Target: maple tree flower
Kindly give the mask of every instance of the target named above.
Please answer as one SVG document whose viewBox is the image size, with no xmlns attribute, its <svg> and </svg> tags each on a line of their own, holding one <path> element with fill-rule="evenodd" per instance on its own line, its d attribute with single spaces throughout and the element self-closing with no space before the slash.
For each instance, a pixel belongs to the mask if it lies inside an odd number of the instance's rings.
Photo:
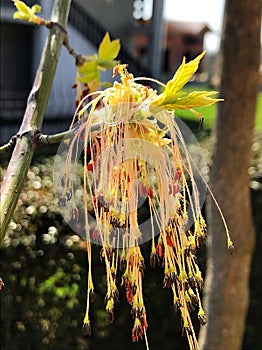
<svg viewBox="0 0 262 350">
<path fill-rule="evenodd" d="M 134 322 L 132 333 L 133 342 L 145 337 L 147 329 L 146 310 L 143 295 L 143 277 L 145 269 L 144 257 L 140 244 L 146 240 L 151 239 L 152 245 L 150 260 L 152 266 L 159 262 L 163 268 L 163 287 L 170 289 L 173 295 L 174 309 L 180 313 L 184 332 L 186 333 L 191 350 L 198 349 L 197 339 L 192 325 L 190 313 L 196 309 L 200 323 L 205 325 L 206 319 L 199 295 L 204 282 L 196 258 L 196 250 L 207 235 L 207 227 L 201 212 L 200 194 L 194 175 L 194 164 L 174 114 L 175 109 L 190 109 L 215 103 L 222 100 L 211 97 L 217 93 L 202 91 L 188 93 L 180 91 L 197 70 L 204 52 L 187 64 L 184 60 L 172 79 L 165 85 L 153 79 L 164 88 L 162 94 L 138 82 L 150 78 L 136 78 L 128 72 L 126 65 L 118 64 L 114 69 L 114 76 L 120 74 L 120 81 L 115 81 L 112 87 L 85 96 L 76 111 L 74 120 L 78 120 L 78 127 L 68 145 L 62 184 L 62 199 L 70 191 L 70 199 L 66 201 L 72 205 L 72 220 L 83 218 L 87 242 L 88 264 L 88 292 L 85 328 L 90 332 L 89 312 L 91 296 L 94 292 L 92 276 L 92 252 L 91 241 L 101 245 L 101 258 L 105 263 L 107 279 L 107 290 L 105 298 L 106 309 L 109 319 L 113 322 L 115 303 L 118 299 L 117 274 L 122 271 L 122 283 Z M 80 142 L 84 151 L 83 182 L 83 209 L 77 210 L 77 199 L 74 192 L 76 187 L 74 171 Z M 138 211 L 141 198 L 147 202 L 150 215 L 145 231 L 140 224 Z M 108 59 L 114 59 L 117 51 L 115 42 L 115 51 L 111 57 L 104 55 Z M 107 36 L 105 47 L 112 44 Z M 190 208 L 192 219 L 191 224 L 188 213 Z M 226 227 L 229 243 L 232 244 Z"/>
<path fill-rule="evenodd" d="M 14 19 L 18 19 L 26 21 L 37 24 L 38 25 L 42 23 L 44 21 L 43 20 L 35 14 L 38 13 L 41 11 L 41 6 L 37 4 L 33 5 L 31 8 L 28 6 L 22 1 L 17 0 L 13 0 L 13 2 L 18 11 L 15 12 L 13 16 Z"/>
</svg>

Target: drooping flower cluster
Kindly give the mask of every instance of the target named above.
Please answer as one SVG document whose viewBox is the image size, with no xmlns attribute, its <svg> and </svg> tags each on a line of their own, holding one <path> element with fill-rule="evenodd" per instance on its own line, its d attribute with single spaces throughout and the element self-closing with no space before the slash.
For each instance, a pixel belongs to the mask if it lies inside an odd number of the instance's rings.
<svg viewBox="0 0 262 350">
<path fill-rule="evenodd" d="M 73 136 L 71 140 L 65 140 L 68 147 L 61 182 L 62 187 L 59 204 L 71 206 L 71 221 L 78 222 L 78 229 L 83 227 L 87 240 L 88 266 L 88 286 L 86 314 L 84 320 L 84 329 L 88 335 L 91 331 L 89 312 L 90 303 L 94 298 L 94 287 L 92 275 L 92 259 L 91 242 L 101 245 L 101 258 L 105 261 L 107 281 L 107 290 L 105 298 L 106 310 L 110 320 L 114 321 L 114 307 L 119 295 L 116 279 L 118 272 L 122 272 L 122 282 L 134 321 L 131 340 L 136 341 L 144 337 L 147 343 L 146 331 L 148 327 L 143 296 L 143 277 L 145 265 L 140 244 L 151 239 L 150 265 L 154 267 L 159 262 L 163 268 L 163 287 L 172 290 L 174 309 L 180 312 L 183 326 L 191 350 L 199 349 L 191 320 L 190 312 L 197 309 L 199 321 L 202 325 L 206 323 L 206 318 L 199 295 L 204 282 L 196 259 L 196 250 L 207 235 L 206 225 L 201 212 L 200 192 L 193 171 L 198 170 L 189 152 L 180 127 L 174 117 L 174 110 L 189 109 L 202 121 L 202 116 L 192 108 L 211 105 L 221 100 L 211 97 L 216 93 L 212 91 L 196 91 L 188 93 L 180 91 L 196 71 L 204 52 L 189 63 L 183 62 L 171 80 L 165 85 L 152 79 L 144 78 L 135 78 L 127 70 L 125 65 L 117 65 L 114 70 L 114 77 L 119 73 L 121 80 L 103 91 L 95 91 L 100 83 L 100 72 L 115 66 L 120 46 L 119 40 L 111 40 L 107 32 L 100 45 L 97 55 L 89 56 L 76 55 L 77 73 L 75 88 L 77 88 L 76 104 L 77 108 L 71 127 Z M 17 10 L 14 14 L 15 18 L 51 28 L 54 23 L 43 19 L 36 15 L 41 9 L 40 5 L 28 6 L 22 1 L 12 0 Z M 82 176 L 84 188 L 82 206 L 76 193 L 77 185 L 77 163 L 82 146 L 84 150 L 84 164 Z M 139 81 L 150 81 L 164 89 L 160 94 L 149 86 L 142 85 Z M 229 250 L 233 247 L 223 215 L 218 207 L 222 219 L 225 225 Z M 141 208 L 146 209 L 148 214 L 143 216 L 139 212 Z M 65 44 L 72 55 L 72 50 L 65 37 Z M 0 291 L 3 284 L 0 279 Z M 77 127 L 73 125 L 77 119 Z"/>
<path fill-rule="evenodd" d="M 146 336 L 147 324 L 142 285 L 145 266 L 140 244 L 150 239 L 152 243 L 150 263 L 153 267 L 160 262 L 163 267 L 163 287 L 172 289 L 174 308 L 180 312 L 184 329 L 191 349 L 199 349 L 189 313 L 196 308 L 201 325 L 207 322 L 199 295 L 203 282 L 195 254 L 200 243 L 207 235 L 206 225 L 201 212 L 200 196 L 193 172 L 192 160 L 185 143 L 182 132 L 175 120 L 173 111 L 177 109 L 188 109 L 212 104 L 220 100 L 211 97 L 215 92 L 200 91 L 188 93 L 180 91 L 196 71 L 204 52 L 194 60 L 188 63 L 184 61 L 174 76 L 166 85 L 161 84 L 164 91 L 160 94 L 150 87 L 140 84 L 138 79 L 128 72 L 125 65 L 115 66 L 114 75 L 119 73 L 121 80 L 105 90 L 86 97 L 79 106 L 75 116 L 78 120 L 79 127 L 74 131 L 74 137 L 69 143 L 66 164 L 75 163 L 77 146 L 82 139 L 84 154 L 83 181 L 84 190 L 82 211 L 76 203 L 74 192 L 75 186 L 75 175 L 65 167 L 62 183 L 63 189 L 61 203 L 69 202 L 72 206 L 71 211 L 73 220 L 79 220 L 79 216 L 83 215 L 87 245 L 89 267 L 88 272 L 88 286 L 87 309 L 83 324 L 88 334 L 91 329 L 89 315 L 89 306 L 94 294 L 92 274 L 91 241 L 101 245 L 101 256 L 105 263 L 107 279 L 107 290 L 105 298 L 106 310 L 112 322 L 114 318 L 114 307 L 119 295 L 116 279 L 117 274 L 122 270 L 122 282 L 134 321 L 132 340 L 136 341 Z M 146 206 L 149 214 L 147 218 L 141 219 L 139 212 L 140 206 Z M 229 248 L 232 243 L 227 232 Z"/>
</svg>

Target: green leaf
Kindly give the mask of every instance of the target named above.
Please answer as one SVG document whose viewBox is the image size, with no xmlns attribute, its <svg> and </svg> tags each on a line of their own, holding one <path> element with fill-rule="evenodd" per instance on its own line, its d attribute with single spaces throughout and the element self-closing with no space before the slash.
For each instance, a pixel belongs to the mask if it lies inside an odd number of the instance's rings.
<svg viewBox="0 0 262 350">
<path fill-rule="evenodd" d="M 30 12 L 30 8 L 22 1 L 14 1 L 14 5 L 15 5 L 19 12 L 26 14 L 28 14 L 29 16 Z"/>
<path fill-rule="evenodd" d="M 197 71 L 201 58 L 205 55 L 205 51 L 204 51 L 193 60 L 188 63 L 185 62 L 185 58 L 184 57 L 182 63 L 174 75 L 172 79 L 168 81 L 164 89 L 163 93 L 158 96 L 153 102 L 152 100 L 152 105 L 158 105 L 156 106 L 166 107 L 167 105 L 174 104 L 176 100 L 180 98 L 182 93 L 178 91 L 191 79 L 193 74 Z"/>
<path fill-rule="evenodd" d="M 79 75 L 78 80 L 84 83 L 89 83 L 96 79 L 100 79 L 98 78 L 100 77 L 97 65 L 97 61 L 93 60 L 91 61 L 87 61 L 81 66 L 77 69 Z"/>
<path fill-rule="evenodd" d="M 168 104 L 171 104 L 176 102 L 177 100 L 186 95 L 186 92 L 180 91 L 179 91 L 172 95 L 169 95 L 165 98 L 163 100 L 159 105 L 160 107 L 165 106 Z"/>
<path fill-rule="evenodd" d="M 174 110 L 189 109 L 199 107 L 201 107 L 208 106 L 220 101 L 223 101 L 223 99 L 219 99 L 211 97 L 209 97 L 213 95 L 218 93 L 215 91 L 195 91 L 188 94 L 187 95 L 165 104 L 165 108 L 176 109 Z"/>
<path fill-rule="evenodd" d="M 205 55 L 206 51 L 203 51 L 202 53 L 193 60 L 187 63 L 185 63 L 185 56 L 182 63 L 174 75 L 172 79 L 168 83 L 165 88 L 164 93 L 169 94 L 174 93 L 181 89 L 191 78 L 193 75 L 197 70 L 199 66 L 199 63 L 203 56 Z"/>
<path fill-rule="evenodd" d="M 28 18 L 28 15 L 24 14 L 20 12 L 16 11 L 13 15 L 13 18 L 16 19 L 25 20 L 25 22 Z"/>
<path fill-rule="evenodd" d="M 33 12 L 33 13 L 37 13 L 41 12 L 41 6 L 37 4 L 36 4 L 34 5 L 33 5 L 31 9 Z"/>
<path fill-rule="evenodd" d="M 119 39 L 118 39 L 111 41 L 110 38 L 109 33 L 107 32 L 102 41 L 99 47 L 98 54 L 99 59 L 104 60 L 110 61 L 115 59 L 119 52 L 120 48 L 120 43 Z"/>
<path fill-rule="evenodd" d="M 97 71 L 89 72 L 85 74 L 84 74 L 77 78 L 77 80 L 83 83 L 90 83 L 94 81 L 95 80 L 101 81 L 100 80 L 100 75 L 98 69 Z"/>
<path fill-rule="evenodd" d="M 77 67 L 77 69 L 78 73 L 83 74 L 87 73 L 88 71 L 92 71 L 97 69 L 97 61 L 95 57 L 96 56 L 93 56 L 91 57 L 85 61 L 82 65 Z"/>
<path fill-rule="evenodd" d="M 113 68 L 117 65 L 118 61 L 114 60 L 104 60 L 98 59 L 97 61 L 98 67 L 98 69 L 103 70 L 103 71 L 108 69 L 112 69 Z"/>
</svg>

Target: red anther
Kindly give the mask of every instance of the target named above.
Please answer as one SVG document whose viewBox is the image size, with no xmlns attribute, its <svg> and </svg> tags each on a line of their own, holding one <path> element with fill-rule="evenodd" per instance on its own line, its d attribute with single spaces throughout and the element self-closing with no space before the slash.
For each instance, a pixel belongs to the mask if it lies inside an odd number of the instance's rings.
<svg viewBox="0 0 262 350">
<path fill-rule="evenodd" d="M 144 87 L 148 88 L 146 89 L 150 89 L 152 88 L 148 85 Z"/>
<path fill-rule="evenodd" d="M 146 314 L 144 314 L 142 318 L 141 322 L 144 328 L 144 330 L 147 330 L 148 326 L 148 324 L 146 318 Z"/>
<path fill-rule="evenodd" d="M 171 183 L 173 184 L 169 184 L 169 194 L 176 195 L 179 191 L 180 187 L 178 183 Z"/>
<path fill-rule="evenodd" d="M 132 341 L 134 342 L 140 340 L 138 339 L 143 339 L 144 331 L 144 330 L 141 324 L 139 325 L 135 325 L 132 330 Z"/>
<path fill-rule="evenodd" d="M 174 184 L 173 189 L 173 195 L 177 194 L 179 192 L 180 188 L 179 184 Z"/>
<path fill-rule="evenodd" d="M 75 89 L 77 86 L 77 84 L 75 83 L 70 87 L 73 89 Z"/>
<path fill-rule="evenodd" d="M 0 292 L 4 286 L 4 283 L 1 277 L 0 278 Z"/>
<path fill-rule="evenodd" d="M 158 243 L 156 247 L 156 252 L 158 255 L 158 256 L 162 258 L 164 256 L 164 252 L 163 245 L 164 244 Z"/>
<path fill-rule="evenodd" d="M 168 236 L 166 237 L 167 243 L 170 247 L 174 247 L 175 245 L 174 239 L 173 236 Z"/>
<path fill-rule="evenodd" d="M 146 191 L 148 196 L 152 199 L 154 196 L 154 195 L 153 191 L 150 187 L 146 186 Z"/>
<path fill-rule="evenodd" d="M 72 208 L 71 215 L 72 220 L 78 221 L 79 219 L 79 210 L 76 208 Z"/>
<path fill-rule="evenodd" d="M 131 255 L 129 259 L 129 264 L 132 268 L 133 267 L 135 262 L 134 255 Z"/>
<path fill-rule="evenodd" d="M 118 74 L 119 69 L 119 65 L 117 65 L 117 66 L 113 68 L 113 75 L 112 76 L 113 78 L 116 77 L 117 73 Z"/>
<path fill-rule="evenodd" d="M 92 234 L 93 239 L 96 241 L 98 240 L 100 236 L 100 232 L 99 231 L 95 229 Z"/>
<path fill-rule="evenodd" d="M 93 198 L 93 206 L 96 207 L 97 207 L 97 198 L 95 195 Z"/>
<path fill-rule="evenodd" d="M 128 302 L 128 303 L 132 305 L 133 301 L 133 294 L 131 288 L 127 288 L 126 291 L 126 298 Z"/>
<path fill-rule="evenodd" d="M 82 98 L 83 98 L 89 94 L 90 90 L 88 87 L 87 89 L 83 90 L 82 94 Z"/>
<path fill-rule="evenodd" d="M 136 162 L 136 170 L 139 172 L 141 170 L 140 163 L 139 159 L 137 157 Z"/>
<path fill-rule="evenodd" d="M 176 172 L 177 177 L 178 175 L 178 181 L 181 177 L 182 175 L 182 169 L 180 168 L 178 168 Z"/>
<path fill-rule="evenodd" d="M 87 170 L 91 172 L 93 172 L 94 166 L 94 162 L 91 160 L 87 165 Z"/>
<path fill-rule="evenodd" d="M 132 340 L 133 342 L 137 342 L 139 339 L 139 337 L 138 337 L 136 329 L 133 328 L 132 331 Z"/>
</svg>

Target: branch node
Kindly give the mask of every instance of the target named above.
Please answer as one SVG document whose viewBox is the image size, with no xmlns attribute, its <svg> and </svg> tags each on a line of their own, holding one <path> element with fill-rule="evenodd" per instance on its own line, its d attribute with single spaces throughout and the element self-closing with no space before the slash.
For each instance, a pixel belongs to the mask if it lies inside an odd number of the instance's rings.
<svg viewBox="0 0 262 350">
<path fill-rule="evenodd" d="M 65 34 L 67 34 L 67 30 L 65 28 L 61 23 L 52 21 L 45 20 L 43 23 L 43 24 L 46 28 L 51 29 L 55 26 L 59 27 Z"/>
<path fill-rule="evenodd" d="M 41 138 L 43 134 L 40 130 L 32 130 L 31 135 L 32 133 L 32 139 L 35 145 L 40 146 L 43 144 L 41 140 Z"/>
<path fill-rule="evenodd" d="M 17 138 L 16 134 L 15 136 L 14 134 L 10 139 L 8 143 L 9 148 L 12 150 L 15 146 Z"/>
</svg>

